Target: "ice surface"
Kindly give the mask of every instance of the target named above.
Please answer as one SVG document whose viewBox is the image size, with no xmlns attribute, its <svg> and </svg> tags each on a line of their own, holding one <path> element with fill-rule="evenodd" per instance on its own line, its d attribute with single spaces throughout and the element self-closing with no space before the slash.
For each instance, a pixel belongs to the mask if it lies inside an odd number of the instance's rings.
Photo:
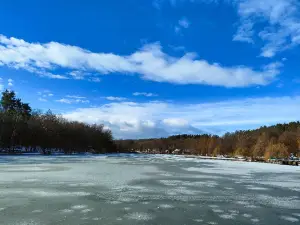
<svg viewBox="0 0 300 225">
<path fill-rule="evenodd" d="M 299 211 L 300 207 L 300 168 L 296 167 L 259 163 L 238 162 L 207 160 L 177 156 L 147 155 L 109 155 L 101 156 L 6 156 L 5 160 L 0 160 L 0 224 L 9 225 L 47 225 L 60 224 L 73 225 L 122 224 L 126 225 L 145 224 L 170 224 L 174 225 L 191 224 L 225 224 L 255 224 L 268 225 L 282 223 L 299 223 L 300 217 Z"/>
</svg>

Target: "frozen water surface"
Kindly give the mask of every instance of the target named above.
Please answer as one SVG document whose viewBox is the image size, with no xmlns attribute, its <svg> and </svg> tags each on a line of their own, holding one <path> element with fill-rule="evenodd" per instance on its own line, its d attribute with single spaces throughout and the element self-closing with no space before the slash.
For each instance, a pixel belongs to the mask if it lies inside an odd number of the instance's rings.
<svg viewBox="0 0 300 225">
<path fill-rule="evenodd" d="M 229 225 L 234 224 L 270 224 L 274 225 L 297 224 L 300 220 L 300 167 L 283 166 L 269 164 L 205 160 L 175 156 L 149 155 L 105 155 L 101 156 L 0 156 L 0 224 L 9 225 L 70 225 L 123 224 L 127 225 L 142 224 L 170 224 L 174 225 L 193 224 Z"/>
</svg>

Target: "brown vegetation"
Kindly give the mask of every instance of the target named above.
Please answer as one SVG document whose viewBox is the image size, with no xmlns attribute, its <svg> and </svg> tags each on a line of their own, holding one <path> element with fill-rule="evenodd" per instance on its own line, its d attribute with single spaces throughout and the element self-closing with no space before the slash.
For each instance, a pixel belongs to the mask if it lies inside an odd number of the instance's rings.
<svg viewBox="0 0 300 225">
<path fill-rule="evenodd" d="M 299 156 L 300 140 L 300 122 L 293 122 L 286 124 L 279 124 L 268 127 L 265 126 L 255 130 L 239 131 L 232 133 L 227 133 L 223 136 L 209 135 L 206 134 L 202 135 L 181 135 L 171 136 L 167 138 L 134 140 L 121 140 L 117 141 L 117 144 L 128 151 L 137 151 L 146 152 L 165 153 L 167 149 L 170 153 L 177 149 L 189 149 L 192 154 L 199 155 L 218 156 L 216 155 L 239 156 L 243 156 L 257 159 L 282 158 L 287 158 L 291 152 Z"/>
</svg>

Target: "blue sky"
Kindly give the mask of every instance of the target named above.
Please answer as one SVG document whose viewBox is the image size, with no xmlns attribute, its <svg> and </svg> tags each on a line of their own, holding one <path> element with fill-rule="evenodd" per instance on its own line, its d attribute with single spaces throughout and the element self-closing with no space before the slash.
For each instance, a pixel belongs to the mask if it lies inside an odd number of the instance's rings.
<svg viewBox="0 0 300 225">
<path fill-rule="evenodd" d="M 206 132 L 220 134 L 238 129 L 250 129 L 265 125 L 300 120 L 300 93 L 299 89 L 300 77 L 300 3 L 296 0 L 148 0 L 143 1 L 133 0 L 72 1 L 2 0 L 0 10 L 0 89 L 8 88 L 16 91 L 20 97 L 34 108 L 45 110 L 50 109 L 69 119 L 83 121 L 90 123 L 102 123 L 113 132 L 115 138 L 137 138 L 166 136 L 177 133 L 197 133 Z"/>
</svg>

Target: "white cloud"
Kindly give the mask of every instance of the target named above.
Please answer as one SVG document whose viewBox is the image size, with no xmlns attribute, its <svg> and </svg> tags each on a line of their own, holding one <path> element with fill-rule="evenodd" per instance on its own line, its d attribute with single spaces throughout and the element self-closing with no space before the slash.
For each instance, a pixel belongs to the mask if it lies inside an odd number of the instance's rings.
<svg viewBox="0 0 300 225">
<path fill-rule="evenodd" d="M 167 118 L 169 119 L 164 119 L 161 121 L 165 124 L 170 126 L 181 127 L 187 126 L 189 124 L 187 120 L 179 118 Z"/>
<path fill-rule="evenodd" d="M 74 99 L 70 98 L 71 99 L 65 98 L 60 99 L 55 101 L 58 102 L 68 104 L 72 104 L 77 103 L 75 104 L 82 103 L 89 103 L 89 100 L 78 99 Z"/>
<path fill-rule="evenodd" d="M 200 84 L 231 87 L 241 87 L 253 85 L 265 85 L 269 83 L 278 75 L 279 71 L 272 70 L 272 71 L 260 68 L 255 70 L 249 67 L 243 66 L 225 66 L 215 63 L 211 63 L 204 60 L 198 59 L 196 53 L 187 53 L 180 57 L 174 57 L 169 55 L 162 51 L 162 47 L 157 43 L 146 45 L 139 50 L 129 55 L 122 56 L 111 53 L 94 53 L 76 46 L 67 45 L 55 42 L 51 42 L 43 44 L 37 43 L 30 43 L 21 39 L 9 38 L 0 34 L 0 64 L 19 69 L 24 69 L 40 75 L 60 79 L 66 79 L 69 74 L 61 75 L 54 74 L 58 68 L 74 71 L 80 71 L 84 73 L 91 72 L 95 72 L 103 74 L 117 73 L 128 74 L 138 74 L 144 79 L 159 82 L 166 82 L 180 84 Z"/>
<path fill-rule="evenodd" d="M 54 96 L 54 94 L 50 93 L 47 95 L 50 97 Z"/>
<path fill-rule="evenodd" d="M 282 122 L 296 121 L 300 119 L 299 111 L 300 109 L 300 96 L 294 97 L 283 97 L 273 98 L 269 97 L 263 98 L 253 98 L 230 101 L 196 104 L 178 104 L 162 102 L 149 102 L 145 103 L 127 102 L 110 103 L 99 107 L 89 108 L 81 108 L 64 114 L 64 117 L 73 120 L 77 120 L 92 123 L 103 123 L 112 130 L 115 138 L 134 138 L 157 137 L 165 136 L 182 133 L 199 133 L 203 132 L 222 133 L 239 129 L 244 129 L 255 128 L 264 125 L 270 125 Z"/>
<path fill-rule="evenodd" d="M 157 94 L 144 92 L 134 92 L 133 95 L 136 96 L 143 96 L 150 97 L 154 97 L 159 96 Z"/>
<path fill-rule="evenodd" d="M 104 98 L 111 101 L 124 101 L 127 99 L 123 97 L 119 97 L 109 96 Z"/>
</svg>

